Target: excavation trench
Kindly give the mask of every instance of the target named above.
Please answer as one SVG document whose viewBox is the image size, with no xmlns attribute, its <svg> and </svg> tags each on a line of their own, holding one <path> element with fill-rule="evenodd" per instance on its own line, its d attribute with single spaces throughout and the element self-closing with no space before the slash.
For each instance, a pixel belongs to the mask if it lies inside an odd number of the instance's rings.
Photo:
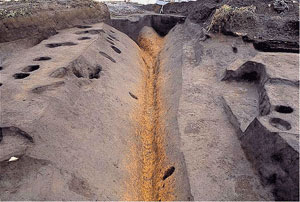
<svg viewBox="0 0 300 202">
<path fill-rule="evenodd" d="M 132 114 L 135 124 L 135 132 L 137 143 L 132 146 L 131 151 L 131 162 L 129 166 L 129 171 L 131 174 L 126 191 L 125 200 L 164 201 L 173 200 L 177 199 L 175 192 L 175 176 L 177 171 L 174 162 L 170 161 L 166 153 L 166 125 L 164 121 L 165 106 L 162 95 L 162 91 L 163 87 L 162 82 L 163 76 L 160 70 L 160 54 L 164 45 L 164 38 L 158 35 L 152 28 L 144 27 L 139 36 L 138 41 L 140 48 L 140 55 L 143 61 L 141 65 L 142 78 L 137 91 L 138 103 L 138 107 Z"/>
<path fill-rule="evenodd" d="M 132 192 L 127 193 L 126 200 L 143 200 L 147 201 L 168 200 L 172 200 L 172 191 L 168 184 L 164 185 L 165 189 L 168 189 L 168 194 L 166 195 L 162 193 L 162 180 L 163 176 L 161 172 L 163 169 L 165 161 L 165 154 L 163 146 L 163 124 L 161 118 L 162 104 L 160 96 L 159 71 L 159 54 L 163 45 L 164 39 L 153 33 L 142 35 L 137 39 L 140 47 L 140 55 L 143 61 L 141 65 L 142 69 L 142 80 L 138 91 L 138 109 L 133 114 L 136 124 L 135 128 L 136 138 L 138 142 L 135 149 L 133 151 L 133 155 L 138 155 L 134 158 L 136 161 L 136 167 L 139 172 L 137 173 L 131 173 L 135 176 L 131 179 Z M 133 189 L 139 189 L 134 191 L 132 190 Z"/>
</svg>

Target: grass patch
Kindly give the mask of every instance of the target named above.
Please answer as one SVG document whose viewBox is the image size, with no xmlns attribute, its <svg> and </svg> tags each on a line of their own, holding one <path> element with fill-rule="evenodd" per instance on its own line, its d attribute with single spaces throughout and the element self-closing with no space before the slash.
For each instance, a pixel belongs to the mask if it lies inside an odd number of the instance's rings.
<svg viewBox="0 0 300 202">
<path fill-rule="evenodd" d="M 240 18 L 242 19 L 249 16 L 254 16 L 256 9 L 256 7 L 252 5 L 251 6 L 241 7 L 233 7 L 229 5 L 226 4 L 224 5 L 218 9 L 216 11 L 209 26 L 208 27 L 208 31 L 212 30 L 214 31 L 218 31 L 220 32 L 225 25 L 225 24 L 229 22 L 233 19 L 237 19 Z"/>
</svg>

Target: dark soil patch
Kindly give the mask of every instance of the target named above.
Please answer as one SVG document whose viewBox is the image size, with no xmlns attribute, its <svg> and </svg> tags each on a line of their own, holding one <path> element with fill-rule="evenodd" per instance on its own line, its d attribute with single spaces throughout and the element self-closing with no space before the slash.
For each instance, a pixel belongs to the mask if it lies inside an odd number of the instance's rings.
<svg viewBox="0 0 300 202">
<path fill-rule="evenodd" d="M 137 100 L 138 100 L 138 97 L 133 94 L 134 93 L 129 92 L 129 95 L 133 98 Z"/>
<path fill-rule="evenodd" d="M 165 180 L 173 174 L 175 170 L 175 167 L 173 166 L 169 168 L 165 173 L 163 177 L 163 180 Z"/>
<path fill-rule="evenodd" d="M 299 53 L 299 43 L 297 42 L 286 41 L 274 40 L 269 40 L 265 41 L 255 41 L 253 44 L 255 49 L 259 50 L 257 51 L 268 52 L 280 52 L 295 53 Z"/>
<path fill-rule="evenodd" d="M 117 41 L 119 41 L 117 38 L 110 34 L 108 34 L 109 37 Z"/>
<path fill-rule="evenodd" d="M 106 38 L 109 40 L 114 41 L 112 38 L 108 37 Z"/>
<path fill-rule="evenodd" d="M 94 71 L 89 74 L 89 79 L 99 79 L 100 77 L 100 73 L 102 70 L 102 68 L 99 64 L 94 70 Z"/>
<path fill-rule="evenodd" d="M 86 25 L 77 25 L 74 27 L 81 29 L 93 28 L 91 27 L 93 26 Z"/>
<path fill-rule="evenodd" d="M 100 51 L 99 53 L 103 56 L 110 60 L 111 62 L 116 63 L 116 61 L 110 56 L 104 52 Z"/>
<path fill-rule="evenodd" d="M 285 131 L 290 130 L 292 128 L 290 123 L 282 119 L 278 118 L 271 118 L 270 120 L 270 124 L 274 127 L 280 130 Z"/>
<path fill-rule="evenodd" d="M 115 46 L 111 46 L 111 47 L 116 53 L 120 54 L 121 52 L 121 50 L 120 50 L 116 47 Z"/>
<path fill-rule="evenodd" d="M 92 38 L 89 37 L 82 37 L 78 38 L 78 40 L 88 40 Z"/>
<path fill-rule="evenodd" d="M 259 80 L 260 78 L 258 73 L 254 71 L 252 72 L 244 73 L 241 77 L 242 80 L 249 82 L 255 82 Z"/>
<path fill-rule="evenodd" d="M 288 114 L 293 112 L 294 111 L 293 108 L 292 108 L 288 106 L 278 105 L 275 107 L 275 111 L 279 112 L 280 113 Z"/>
<path fill-rule="evenodd" d="M 17 73 L 12 76 L 16 79 L 23 79 L 31 75 L 28 73 Z"/>
<path fill-rule="evenodd" d="M 83 34 L 90 34 L 94 35 L 102 33 L 104 33 L 106 32 L 102 29 L 93 29 L 91 30 L 79 31 L 74 34 L 80 35 Z"/>
<path fill-rule="evenodd" d="M 40 65 L 30 65 L 26 67 L 21 71 L 26 72 L 32 72 L 38 70 L 40 67 Z"/>
<path fill-rule="evenodd" d="M 107 39 L 105 40 L 112 45 L 115 45 L 113 42 Z"/>
<path fill-rule="evenodd" d="M 51 60 L 51 57 L 43 56 L 45 57 L 39 57 L 34 59 L 33 61 L 44 61 Z"/>
<path fill-rule="evenodd" d="M 77 45 L 77 43 L 71 42 L 65 42 L 63 43 L 56 43 L 46 44 L 46 47 L 50 48 L 54 48 L 64 46 L 73 46 Z"/>
</svg>

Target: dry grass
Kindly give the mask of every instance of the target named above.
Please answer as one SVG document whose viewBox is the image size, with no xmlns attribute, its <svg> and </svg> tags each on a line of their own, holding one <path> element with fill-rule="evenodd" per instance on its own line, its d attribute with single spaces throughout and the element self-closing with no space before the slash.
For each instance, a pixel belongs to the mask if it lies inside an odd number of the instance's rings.
<svg viewBox="0 0 300 202">
<path fill-rule="evenodd" d="M 222 28 L 225 24 L 227 22 L 232 18 L 236 17 L 237 16 L 241 16 L 254 15 L 255 11 L 256 11 L 256 7 L 252 5 L 250 6 L 235 8 L 237 7 L 232 7 L 226 4 L 224 5 L 218 9 L 217 9 L 209 26 L 208 27 L 208 31 L 212 30 L 217 31 L 221 31 Z"/>
</svg>

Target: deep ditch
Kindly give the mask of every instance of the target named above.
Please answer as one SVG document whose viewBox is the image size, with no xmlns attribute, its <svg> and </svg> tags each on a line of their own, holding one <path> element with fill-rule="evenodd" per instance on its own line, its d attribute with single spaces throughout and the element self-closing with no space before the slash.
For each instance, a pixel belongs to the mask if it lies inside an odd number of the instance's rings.
<svg viewBox="0 0 300 202">
<path fill-rule="evenodd" d="M 166 31 L 164 23 L 168 22 L 168 18 L 164 16 L 161 20 L 157 20 L 158 18 L 151 17 L 150 19 L 155 19 L 155 27 L 148 27 L 149 23 L 142 27 L 140 23 L 129 23 L 125 31 L 122 27 L 121 30 L 131 37 L 137 43 L 140 48 L 140 56 L 143 61 L 141 65 L 142 78 L 136 94 L 133 98 L 137 99 L 139 105 L 132 114 L 135 124 L 135 134 L 137 141 L 137 145 L 132 145 L 130 157 L 133 160 L 128 167 L 129 168 L 130 178 L 127 184 L 124 200 L 162 201 L 178 200 L 185 194 L 176 193 L 176 188 L 185 185 L 180 185 L 180 181 L 176 181 L 176 175 L 183 175 L 182 173 L 176 174 L 179 172 L 176 167 L 174 162 L 168 157 L 166 149 L 173 146 L 166 143 L 166 133 L 165 112 L 166 106 L 162 95 L 164 86 L 162 80 L 165 75 L 162 74 L 160 60 L 161 52 L 165 44 L 164 36 L 177 24 L 174 20 L 174 17 L 170 17 L 171 24 Z M 140 33 L 132 35 L 127 31 L 131 29 L 131 33 Z M 147 22 L 150 16 L 145 16 Z M 180 161 L 184 159 L 178 159 L 175 161 Z M 117 24 L 120 25 L 117 21 L 113 21 Z M 164 29 L 159 31 L 159 27 Z M 181 21 L 182 17 L 177 19 Z"/>
<path fill-rule="evenodd" d="M 139 198 L 146 201 L 169 200 L 173 200 L 173 191 L 169 183 L 162 184 L 163 173 L 159 172 L 166 169 L 162 166 L 166 160 L 166 155 L 164 149 L 164 126 L 161 119 L 161 113 L 163 105 L 160 95 L 160 91 L 162 87 L 159 82 L 160 73 L 159 72 L 159 56 L 164 40 L 158 36 L 149 36 L 149 38 L 142 36 L 138 39 L 141 50 L 141 56 L 144 62 L 142 65 L 143 71 L 143 76 L 141 88 L 141 93 L 139 96 L 139 109 L 134 113 L 137 121 L 136 135 L 140 138 L 141 144 L 141 150 L 139 159 L 141 159 L 141 171 L 139 179 L 140 189 Z M 161 187 L 163 186 L 165 190 L 167 190 L 168 195 L 163 195 Z"/>
</svg>

